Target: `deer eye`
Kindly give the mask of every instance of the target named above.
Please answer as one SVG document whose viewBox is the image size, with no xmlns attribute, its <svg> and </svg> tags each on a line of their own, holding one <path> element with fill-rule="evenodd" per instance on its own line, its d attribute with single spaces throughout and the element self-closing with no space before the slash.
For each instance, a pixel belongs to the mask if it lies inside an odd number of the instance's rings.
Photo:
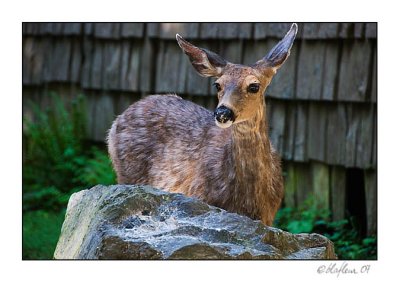
<svg viewBox="0 0 400 283">
<path fill-rule="evenodd" d="M 248 88 L 248 92 L 255 93 L 257 93 L 259 90 L 259 86 L 261 86 L 257 83 L 253 83 L 249 85 Z"/>
<path fill-rule="evenodd" d="M 213 84 L 214 86 L 218 92 L 221 91 L 221 87 L 219 83 L 216 82 Z"/>
</svg>

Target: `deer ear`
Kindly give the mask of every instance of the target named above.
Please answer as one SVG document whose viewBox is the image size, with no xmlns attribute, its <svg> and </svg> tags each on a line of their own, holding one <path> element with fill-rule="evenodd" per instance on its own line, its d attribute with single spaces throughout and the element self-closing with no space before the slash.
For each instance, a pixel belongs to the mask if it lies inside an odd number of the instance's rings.
<svg viewBox="0 0 400 283">
<path fill-rule="evenodd" d="M 208 77 L 217 77 L 221 76 L 223 69 L 227 64 L 228 62 L 217 54 L 208 50 L 201 48 L 197 47 L 183 39 L 179 34 L 176 34 L 176 38 L 178 43 L 180 47 L 189 58 L 191 63 L 198 73 L 203 76 Z"/>
<path fill-rule="evenodd" d="M 266 68 L 270 70 L 272 69 L 275 74 L 276 70 L 280 68 L 289 56 L 290 52 L 292 46 L 298 30 L 298 27 L 296 23 L 293 23 L 290 29 L 282 40 L 275 45 L 267 55 L 260 60 L 255 64 L 259 68 L 264 69 Z"/>
</svg>

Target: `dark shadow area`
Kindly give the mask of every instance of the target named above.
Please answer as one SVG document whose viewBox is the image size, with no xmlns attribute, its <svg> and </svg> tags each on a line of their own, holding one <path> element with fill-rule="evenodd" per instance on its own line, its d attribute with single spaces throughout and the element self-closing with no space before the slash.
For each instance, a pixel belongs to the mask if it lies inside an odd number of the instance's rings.
<svg viewBox="0 0 400 283">
<path fill-rule="evenodd" d="M 348 168 L 346 171 L 346 215 L 352 222 L 352 223 L 357 229 L 359 233 L 362 237 L 366 237 L 367 223 L 366 214 L 365 195 L 364 172 L 362 169 L 354 168 Z"/>
</svg>

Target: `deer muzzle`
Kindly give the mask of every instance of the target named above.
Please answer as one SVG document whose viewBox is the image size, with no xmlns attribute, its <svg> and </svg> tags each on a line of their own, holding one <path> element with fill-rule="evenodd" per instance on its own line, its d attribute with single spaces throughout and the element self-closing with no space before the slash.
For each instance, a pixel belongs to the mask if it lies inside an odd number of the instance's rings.
<svg viewBox="0 0 400 283">
<path fill-rule="evenodd" d="M 234 114 L 232 110 L 223 105 L 221 106 L 219 106 L 214 112 L 214 116 L 216 123 L 217 126 L 223 128 L 227 128 L 230 126 L 231 126 L 235 119 Z"/>
</svg>

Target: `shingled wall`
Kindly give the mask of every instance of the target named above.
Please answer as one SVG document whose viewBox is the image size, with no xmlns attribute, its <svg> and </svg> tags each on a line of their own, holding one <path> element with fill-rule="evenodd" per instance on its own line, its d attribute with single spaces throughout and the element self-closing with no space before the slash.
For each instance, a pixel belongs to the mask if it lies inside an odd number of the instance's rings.
<svg viewBox="0 0 400 283">
<path fill-rule="evenodd" d="M 275 77 L 266 94 L 272 141 L 281 154 L 285 164 L 286 193 L 285 204 L 298 206 L 310 193 L 314 195 L 320 205 L 333 211 L 333 219 L 340 219 L 349 214 L 360 214 L 360 219 L 365 222 L 367 233 L 372 235 L 376 230 L 377 114 L 377 23 L 299 23 L 299 31 L 289 59 Z M 46 107 L 46 98 L 42 94 L 47 91 L 55 91 L 67 100 L 81 92 L 86 95 L 88 102 L 89 138 L 102 142 L 113 119 L 131 103 L 151 93 L 176 93 L 210 109 L 215 107 L 216 99 L 211 80 L 197 75 L 176 43 L 175 34 L 180 34 L 197 45 L 217 52 L 231 62 L 249 64 L 263 57 L 273 45 L 277 43 L 290 27 L 290 23 L 23 23 L 23 89 L 24 115 L 31 116 L 31 111 L 25 102 L 30 98 Z M 361 206 L 352 205 L 353 201 L 362 202 Z"/>
</svg>

